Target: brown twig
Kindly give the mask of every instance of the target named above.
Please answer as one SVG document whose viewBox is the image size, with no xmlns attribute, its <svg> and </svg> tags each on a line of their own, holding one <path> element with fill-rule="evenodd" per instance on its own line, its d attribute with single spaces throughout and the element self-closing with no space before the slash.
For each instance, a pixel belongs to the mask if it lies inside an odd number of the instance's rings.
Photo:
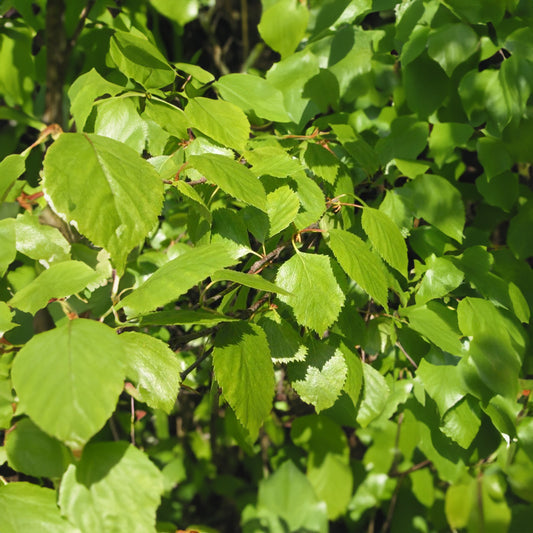
<svg viewBox="0 0 533 533">
<path fill-rule="evenodd" d="M 180 373 L 180 377 L 182 381 L 184 381 L 186 377 L 204 361 L 210 356 L 213 350 L 213 347 L 211 347 L 200 356 L 186 369 Z"/>
</svg>

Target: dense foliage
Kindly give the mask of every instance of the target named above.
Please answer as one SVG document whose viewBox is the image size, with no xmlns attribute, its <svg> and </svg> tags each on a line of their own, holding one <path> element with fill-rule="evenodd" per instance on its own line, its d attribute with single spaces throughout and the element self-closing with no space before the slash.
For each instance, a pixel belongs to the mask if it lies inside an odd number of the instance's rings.
<svg viewBox="0 0 533 533">
<path fill-rule="evenodd" d="M 273 0 L 216 3 L 212 0 L 37 0 L 7 0 L 0 8 L 0 424 L 4 437 L 0 453 L 0 528 L 1 532 L 145 532 L 181 530 L 267 532 L 416 531 L 525 532 L 533 521 L 533 424 L 531 398 L 530 312 L 533 305 L 533 194 L 531 189 L 533 154 L 533 3 L 529 0 Z"/>
</svg>

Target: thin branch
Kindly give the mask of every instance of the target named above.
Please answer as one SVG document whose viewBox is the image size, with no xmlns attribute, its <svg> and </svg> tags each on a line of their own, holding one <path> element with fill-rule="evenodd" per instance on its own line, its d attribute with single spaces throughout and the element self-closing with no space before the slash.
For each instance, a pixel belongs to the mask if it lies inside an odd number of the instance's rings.
<svg viewBox="0 0 533 533">
<path fill-rule="evenodd" d="M 412 365 L 416 370 L 418 367 L 418 365 L 416 363 L 407 352 L 398 340 L 396 343 L 396 345 L 402 352 L 407 359 Z"/>
<path fill-rule="evenodd" d="M 173 344 L 176 347 L 185 345 L 194 340 L 211 335 L 213 333 L 218 329 L 218 326 L 214 326 L 200 331 L 192 332 L 192 333 L 180 336 Z"/>
<path fill-rule="evenodd" d="M 70 52 L 74 47 L 85 25 L 88 16 L 91 10 L 95 4 L 97 0 L 87 0 L 87 4 L 82 10 L 80 14 L 78 23 L 68 43 L 68 51 Z"/>
<path fill-rule="evenodd" d="M 204 361 L 210 356 L 213 350 L 213 347 L 212 347 L 206 351 L 197 359 L 186 369 L 184 371 L 180 373 L 180 377 L 183 382 L 187 376 L 194 370 Z"/>
<path fill-rule="evenodd" d="M 248 272 L 249 274 L 253 274 L 257 273 L 263 269 L 266 264 L 278 258 L 281 253 L 288 245 L 288 242 L 280 245 L 261 259 L 255 262 L 251 267 Z"/>
</svg>

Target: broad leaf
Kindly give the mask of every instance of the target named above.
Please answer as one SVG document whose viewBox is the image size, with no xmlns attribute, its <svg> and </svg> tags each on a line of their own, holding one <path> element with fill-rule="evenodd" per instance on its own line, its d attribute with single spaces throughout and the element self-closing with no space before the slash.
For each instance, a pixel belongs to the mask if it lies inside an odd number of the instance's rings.
<svg viewBox="0 0 533 533">
<path fill-rule="evenodd" d="M 8 302 L 10 306 L 15 307 L 29 313 L 34 314 L 40 309 L 46 306 L 50 299 L 67 297 L 82 290 L 89 285 L 103 280 L 101 275 L 92 269 L 86 264 L 79 261 L 64 261 L 53 265 L 49 269 L 44 271 L 34 280 L 16 293 Z"/>
<path fill-rule="evenodd" d="M 335 322 L 344 303 L 344 295 L 338 284 L 332 269 L 329 257 L 322 255 L 298 252 L 281 266 L 276 277 L 276 284 L 292 294 L 288 296 L 281 295 L 279 299 L 291 307 L 297 320 L 300 325 L 313 329 L 320 335 Z"/>
<path fill-rule="evenodd" d="M 235 264 L 237 260 L 232 251 L 222 242 L 191 249 L 183 253 L 160 268 L 138 288 L 121 300 L 117 307 L 126 308 L 137 314 L 143 314 L 177 299 L 189 289 L 218 270 Z"/>
<path fill-rule="evenodd" d="M 69 524 L 61 515 L 56 502 L 57 495 L 55 490 L 38 486 L 27 482 L 14 482 L 0 486 L 0 530 L 4 533 L 34 532 L 49 533 L 80 533 L 78 529 Z"/>
<path fill-rule="evenodd" d="M 367 364 L 363 364 L 363 375 L 364 379 L 363 392 L 357 416 L 357 421 L 363 428 L 366 427 L 381 414 L 386 405 L 390 393 L 390 389 L 382 375 L 371 366 Z"/>
<path fill-rule="evenodd" d="M 189 102 L 185 109 L 185 113 L 190 121 L 192 127 L 197 129 L 215 141 L 225 146 L 229 146 L 239 152 L 243 152 L 249 137 L 250 131 L 250 125 L 246 116 L 242 110 L 232 103 L 221 100 L 215 100 L 202 97 L 198 97 L 189 100 Z"/>
<path fill-rule="evenodd" d="M 73 225 L 97 245 L 105 248 L 111 255 L 119 272 L 123 272 L 125 261 L 132 248 L 140 243 L 157 222 L 157 218 L 161 210 L 163 197 L 163 185 L 155 169 L 132 149 L 115 140 L 95 135 L 69 133 L 63 135 L 48 149 L 44 162 L 43 188 L 55 212 Z"/>
<path fill-rule="evenodd" d="M 453 440 L 463 448 L 467 449 L 478 434 L 481 423 L 479 415 L 481 411 L 478 405 L 472 396 L 467 396 L 452 407 L 448 411 L 443 418 L 443 425 L 440 427 L 442 432 Z"/>
<path fill-rule="evenodd" d="M 239 320 L 219 313 L 206 310 L 175 310 L 173 311 L 163 311 L 145 314 L 140 319 L 140 326 L 159 325 L 187 325 L 192 324 L 197 325 L 212 326 L 224 322 L 231 322 Z"/>
<path fill-rule="evenodd" d="M 410 325 L 413 329 L 424 336 L 430 341 L 443 350 L 457 356 L 461 356 L 465 353 L 460 339 L 461 337 L 457 323 L 457 315 L 454 311 L 435 301 L 432 301 L 422 306 L 411 306 L 400 310 L 400 315 L 408 317 Z"/>
<path fill-rule="evenodd" d="M 43 432 L 29 418 L 23 418 L 17 422 L 13 429 L 6 436 L 5 445 L 9 466 L 15 470 L 34 477 L 60 478 L 63 474 L 72 459 L 70 452 L 61 442 Z"/>
<path fill-rule="evenodd" d="M 282 122 L 290 122 L 290 119 L 285 110 L 283 99 L 283 93 L 279 90 L 271 85 L 268 81 L 258 76 L 240 73 L 233 73 L 221 77 L 215 84 L 223 99 L 228 101 L 238 106 L 247 113 L 252 112 L 259 117 L 269 121 Z"/>
<path fill-rule="evenodd" d="M 266 334 L 272 358 L 275 363 L 285 363 L 299 361 L 304 361 L 308 350 L 299 334 L 293 329 L 287 321 L 283 320 L 277 312 L 273 310 L 267 313 L 260 319 L 259 324 Z"/>
<path fill-rule="evenodd" d="M 169 85 L 175 80 L 175 73 L 164 57 L 154 45 L 143 36 L 142 37 L 132 32 L 116 31 L 111 39 L 109 52 L 111 58 L 118 68 L 121 73 L 139 83 L 146 89 L 159 88 Z"/>
<path fill-rule="evenodd" d="M 178 359 L 168 346 L 160 340 L 145 334 L 134 332 L 126 332 L 120 337 L 128 353 L 126 372 L 127 376 L 131 378 L 136 386 L 134 397 L 155 409 L 161 409 L 170 414 L 177 399 L 181 381 L 180 374 L 181 367 Z"/>
<path fill-rule="evenodd" d="M 166 131 L 179 139 L 184 139 L 188 138 L 187 128 L 190 127 L 190 122 L 184 111 L 166 102 L 152 99 L 145 102 L 145 108 L 142 117 L 153 121 Z"/>
<path fill-rule="evenodd" d="M 275 385 L 274 372 L 267 338 L 263 330 L 257 325 L 244 322 L 223 325 L 215 338 L 215 347 L 213 351 L 213 361 L 215 377 L 222 389 L 223 394 L 239 420 L 249 433 L 252 440 L 256 439 L 260 428 L 264 420 L 271 410 Z"/>
<path fill-rule="evenodd" d="M 14 261 L 17 252 L 16 245 L 16 238 L 15 223 L 14 219 L 5 219 L 0 221 L 0 275 L 4 275 L 10 264 Z"/>
<path fill-rule="evenodd" d="M 189 162 L 192 167 L 197 170 L 210 181 L 235 198 L 264 211 L 266 210 L 266 194 L 263 186 L 261 182 L 251 171 L 241 164 L 225 156 L 217 154 L 204 154 L 189 157 Z"/>
<path fill-rule="evenodd" d="M 155 533 L 156 512 L 163 490 L 163 477 L 159 470 L 142 451 L 125 442 L 99 442 L 86 445 L 81 460 L 75 465 L 71 465 L 64 476 L 60 487 L 59 502 L 62 513 L 84 533 L 93 533 L 97 531 L 115 533 L 127 531 L 142 531 L 148 533 Z"/>
<path fill-rule="evenodd" d="M 436 227 L 445 234 L 459 242 L 463 241 L 463 229 L 465 222 L 465 211 L 461 195 L 457 189 L 446 179 L 437 175 L 425 174 L 420 176 L 400 189 L 399 193 L 408 200 L 414 213 Z"/>
<path fill-rule="evenodd" d="M 98 322 L 84 319 L 75 319 L 57 328 L 35 336 L 20 350 L 15 359 L 12 370 L 13 385 L 18 395 L 23 409 L 38 426 L 49 434 L 61 440 L 72 448 L 80 448 L 101 428 L 112 413 L 123 387 L 125 354 L 124 345 L 112 329 Z"/>
<path fill-rule="evenodd" d="M 16 244 L 17 251 L 33 259 L 42 261 L 46 263 L 52 263 L 66 260 L 70 258 L 70 251 L 71 247 L 69 243 L 57 228 L 47 225 L 41 224 L 38 218 L 28 213 L 22 215 L 18 215 L 15 222 Z"/>
<path fill-rule="evenodd" d="M 368 236 L 372 245 L 384 260 L 404 276 L 407 277 L 407 247 L 399 229 L 389 217 L 381 211 L 368 207 L 364 207 L 362 215 L 362 225 L 365 232 Z"/>
<path fill-rule="evenodd" d="M 321 178 L 325 181 L 333 185 L 335 183 L 339 169 L 339 159 L 327 149 L 316 143 L 309 143 L 303 156 L 305 162 L 309 169 L 317 176 Z"/>
<path fill-rule="evenodd" d="M 431 255 L 426 261 L 427 269 L 425 272 L 422 282 L 415 296 L 416 304 L 422 304 L 433 299 L 445 296 L 455 289 L 460 286 L 464 278 L 463 272 L 456 267 L 453 262 L 444 257 L 438 257 Z"/>
<path fill-rule="evenodd" d="M 282 186 L 267 195 L 266 210 L 269 220 L 269 236 L 273 236 L 283 230 L 294 221 L 298 213 L 300 206 L 300 202 L 296 193 L 289 186 Z"/>
<path fill-rule="evenodd" d="M 14 313 L 9 309 L 8 305 L 4 302 L 0 302 L 0 338 L 8 331 L 17 325 L 16 323 L 12 322 L 13 316 Z"/>
<path fill-rule="evenodd" d="M 365 243 L 357 236 L 347 231 L 334 229 L 329 232 L 329 241 L 328 245 L 333 252 L 337 260 L 346 273 L 355 281 L 373 298 L 387 309 L 387 289 L 388 285 L 387 281 L 386 272 L 379 258 L 370 251 Z"/>
</svg>

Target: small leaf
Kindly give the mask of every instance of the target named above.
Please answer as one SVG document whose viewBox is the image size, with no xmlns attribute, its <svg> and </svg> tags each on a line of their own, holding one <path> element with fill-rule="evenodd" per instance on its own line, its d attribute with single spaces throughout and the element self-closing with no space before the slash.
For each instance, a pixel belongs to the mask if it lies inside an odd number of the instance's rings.
<svg viewBox="0 0 533 533">
<path fill-rule="evenodd" d="M 218 270 L 235 264 L 237 260 L 234 255 L 223 242 L 219 242 L 191 249 L 183 253 L 160 268 L 138 288 L 121 300 L 116 308 L 127 308 L 138 314 L 144 314 L 156 308 L 164 305 L 178 298 L 192 287 Z"/>
<path fill-rule="evenodd" d="M 317 413 L 330 407 L 335 403 L 341 392 L 345 383 L 347 375 L 347 367 L 343 355 L 338 349 L 333 356 L 325 362 L 321 369 L 314 366 L 308 366 L 304 380 L 292 380 L 292 385 L 303 401 L 315 406 Z"/>
<path fill-rule="evenodd" d="M 116 31 L 111 39 L 109 52 L 111 58 L 121 73 L 139 83 L 146 89 L 159 88 L 172 84 L 175 78 L 175 73 L 159 50 L 146 38 L 132 32 Z"/>
<path fill-rule="evenodd" d="M 125 442 L 95 442 L 86 446 L 79 462 L 75 465 L 71 465 L 62 479 L 59 496 L 59 503 L 62 513 L 84 533 L 93 533 L 97 531 L 119 532 L 136 531 L 155 533 L 156 511 L 160 504 L 161 495 L 163 491 L 163 476 L 159 470 L 144 452 Z"/>
<path fill-rule="evenodd" d="M 388 263 L 405 277 L 407 277 L 407 247 L 399 229 L 389 217 L 384 213 L 374 208 L 364 207 L 362 215 L 362 225 L 365 232 L 368 236 L 372 245 L 384 260 Z"/>
<path fill-rule="evenodd" d="M 268 81 L 258 76 L 241 73 L 233 73 L 220 77 L 215 84 L 223 99 L 228 101 L 238 106 L 247 113 L 252 112 L 259 117 L 269 121 L 280 122 L 290 122 L 290 119 L 285 109 L 283 99 L 283 93 L 279 90 L 271 85 Z"/>
<path fill-rule="evenodd" d="M 328 150 L 317 143 L 308 143 L 307 147 L 304 154 L 304 160 L 311 172 L 325 181 L 333 185 L 335 183 L 339 169 L 339 159 Z"/>
<path fill-rule="evenodd" d="M 187 129 L 191 125 L 189 120 L 184 111 L 166 102 L 152 99 L 145 102 L 145 108 L 142 117 L 153 121 L 170 134 L 179 139 L 188 139 L 188 134 Z"/>
<path fill-rule="evenodd" d="M 242 110 L 232 103 L 221 100 L 215 100 L 202 97 L 191 98 L 185 109 L 185 113 L 190 121 L 192 127 L 197 129 L 215 141 L 225 146 L 229 146 L 239 152 L 243 152 L 249 137 L 250 131 L 250 125 L 246 116 Z"/>
<path fill-rule="evenodd" d="M 263 211 L 266 211 L 266 194 L 263 186 L 261 182 L 249 169 L 235 161 L 225 156 L 217 154 L 205 154 L 189 157 L 189 162 L 193 168 L 197 170 L 207 178 L 207 180 L 213 182 L 224 191 L 236 198 Z"/>
<path fill-rule="evenodd" d="M 35 279 L 18 292 L 9 300 L 8 304 L 29 313 L 34 314 L 40 309 L 46 306 L 50 299 L 67 297 L 82 290 L 90 284 L 101 281 L 101 275 L 93 270 L 86 264 L 79 261 L 64 261 L 55 264 L 43 272 Z"/>
<path fill-rule="evenodd" d="M 455 289 L 460 286 L 464 278 L 463 272 L 456 267 L 453 262 L 444 257 L 437 257 L 432 254 L 426 261 L 427 269 L 425 272 L 423 279 L 415 298 L 417 304 L 423 304 L 430 300 L 445 296 Z"/>
<path fill-rule="evenodd" d="M 242 322 L 223 325 L 217 334 L 213 354 L 213 361 L 215 376 L 222 389 L 224 397 L 228 402 L 239 420 L 249 433 L 252 440 L 256 439 L 260 428 L 264 420 L 271 411 L 275 384 L 274 372 L 269 347 L 265 333 L 258 325 Z"/>
<path fill-rule="evenodd" d="M 38 426 L 49 434 L 63 441 L 71 448 L 80 448 L 100 429 L 111 415 L 123 388 L 125 351 L 123 344 L 111 328 L 95 321 L 84 319 L 76 319 L 52 330 L 34 336 L 18 353 L 12 367 L 13 385 L 19 397 L 22 408 Z"/>
<path fill-rule="evenodd" d="M 386 382 L 384 377 L 376 370 L 368 364 L 363 364 L 363 371 L 364 381 L 362 398 L 357 415 L 357 421 L 363 428 L 366 427 L 381 414 L 387 403 L 390 392 L 390 389 Z"/>
<path fill-rule="evenodd" d="M 283 59 L 293 53 L 305 34 L 309 17 L 309 12 L 306 6 L 296 0 L 278 0 L 263 11 L 258 28 L 259 32 L 266 43 L 274 50 L 280 53 Z"/>
<path fill-rule="evenodd" d="M 479 416 L 480 410 L 479 406 L 472 396 L 467 396 L 455 405 L 444 415 L 441 430 L 444 434 L 453 440 L 463 448 L 467 449 L 478 434 L 481 425 L 481 421 Z"/>
<path fill-rule="evenodd" d="M 13 328 L 18 324 L 12 322 L 13 315 L 14 313 L 9 309 L 8 305 L 4 302 L 0 302 L 0 338 L 2 338 L 6 332 Z"/>
<path fill-rule="evenodd" d="M 288 296 L 281 295 L 280 300 L 290 305 L 299 324 L 310 328 L 322 335 L 326 329 L 335 322 L 344 302 L 344 295 L 335 278 L 331 265 L 329 257 L 323 255 L 306 253 L 298 253 L 281 266 L 276 277 L 276 284 L 292 294 Z"/>
<path fill-rule="evenodd" d="M 44 160 L 44 173 L 43 186 L 46 196 L 56 213 L 74 225 L 96 245 L 104 247 L 111 255 L 121 275 L 127 256 L 133 247 L 139 245 L 156 223 L 161 210 L 163 198 L 163 184 L 155 169 L 134 150 L 115 140 L 91 134 L 63 133 L 48 150 Z"/>
<path fill-rule="evenodd" d="M 15 220 L 8 218 L 0 221 L 0 276 L 3 276 L 7 270 L 9 266 L 15 259 L 17 251 L 16 246 L 16 241 Z"/>
<path fill-rule="evenodd" d="M 273 311 L 269 311 L 260 319 L 259 324 L 266 334 L 272 358 L 275 363 L 285 363 L 298 361 L 300 362 L 304 361 L 308 350 L 299 334 L 293 329 L 287 321 L 283 320 L 277 312 Z"/>
<path fill-rule="evenodd" d="M 357 236 L 347 231 L 334 229 L 329 232 L 330 237 L 328 245 L 331 249 L 339 263 L 346 273 L 355 281 L 373 298 L 387 309 L 387 275 L 379 258 L 370 251 L 365 243 Z"/>
<path fill-rule="evenodd" d="M 85 126 L 87 120 L 93 108 L 95 99 L 104 95 L 108 94 L 112 97 L 126 89 L 122 86 L 112 83 L 103 78 L 93 67 L 90 71 L 83 74 L 74 80 L 68 91 L 68 95 L 71 103 L 71 112 L 74 118 L 78 132 L 82 132 Z"/>
<path fill-rule="evenodd" d="M 8 194 L 17 178 L 23 174 L 25 170 L 25 165 L 26 155 L 16 154 L 9 154 L 0 163 L 0 202 L 3 202 Z"/>
<path fill-rule="evenodd" d="M 176 356 L 165 343 L 151 336 L 135 332 L 126 332 L 119 337 L 125 344 L 125 348 L 128 352 L 128 357 L 126 373 L 134 382 L 138 394 L 135 398 L 155 409 L 161 409 L 167 413 L 171 412 L 177 399 L 181 381 L 180 374 L 181 367 Z"/>
<path fill-rule="evenodd" d="M 282 186 L 267 195 L 266 210 L 270 223 L 269 236 L 274 236 L 287 227 L 293 222 L 297 215 L 300 207 L 298 196 L 289 186 Z"/>
</svg>

